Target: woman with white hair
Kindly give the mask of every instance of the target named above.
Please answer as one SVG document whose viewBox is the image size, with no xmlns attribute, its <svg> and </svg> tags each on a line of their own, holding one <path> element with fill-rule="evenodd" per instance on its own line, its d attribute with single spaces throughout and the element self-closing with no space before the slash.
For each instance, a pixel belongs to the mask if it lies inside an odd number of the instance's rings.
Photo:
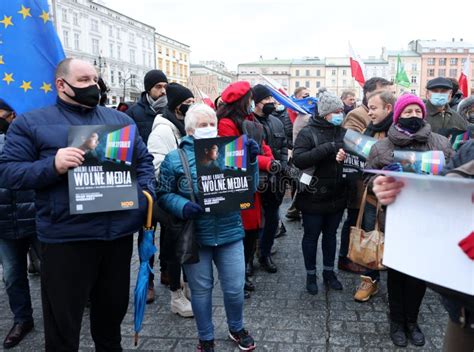
<svg viewBox="0 0 474 352">
<path fill-rule="evenodd" d="M 195 219 L 195 236 L 199 246 L 199 262 L 194 264 L 185 264 L 184 268 L 191 291 L 191 301 L 198 331 L 199 339 L 198 351 L 214 351 L 214 327 L 212 321 L 212 292 L 214 284 L 213 269 L 213 261 L 217 269 L 224 297 L 224 305 L 226 312 L 230 338 L 236 342 L 241 350 L 251 350 L 255 348 L 254 340 L 244 328 L 243 321 L 244 284 L 245 269 L 243 243 L 244 232 L 240 211 L 234 211 L 217 215 L 203 212 L 202 208 L 198 204 L 191 201 L 190 189 L 186 187 L 178 187 L 178 180 L 183 179 L 185 175 L 178 151 L 174 150 L 167 155 L 161 165 L 157 194 L 160 207 L 182 219 Z M 186 136 L 182 140 L 180 147 L 185 153 L 189 162 L 194 197 L 199 197 L 194 146 L 194 139 L 212 138 L 217 137 L 217 118 L 215 112 L 205 104 L 196 104 L 190 107 L 185 117 L 185 124 Z M 259 148 L 256 142 L 250 139 L 248 142 L 250 166 L 254 178 L 258 181 L 258 170 L 256 160 Z"/>
</svg>

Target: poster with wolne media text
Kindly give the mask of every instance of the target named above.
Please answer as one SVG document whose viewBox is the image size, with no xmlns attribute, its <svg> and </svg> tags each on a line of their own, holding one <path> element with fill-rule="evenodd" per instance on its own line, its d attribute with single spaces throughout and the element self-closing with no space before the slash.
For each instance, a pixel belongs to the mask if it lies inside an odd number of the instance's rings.
<svg viewBox="0 0 474 352">
<path fill-rule="evenodd" d="M 252 179 L 249 168 L 247 138 L 246 134 L 239 137 L 225 137 L 195 140 L 195 154 L 199 193 L 200 191 L 199 202 L 206 213 L 223 213 L 231 211 L 243 210 L 248 209 L 253 207 L 253 192 L 254 188 Z"/>
<path fill-rule="evenodd" d="M 83 165 L 68 171 L 69 195 L 70 214 L 82 214 L 133 209 L 138 208 L 138 198 L 134 158 L 134 144 L 136 133 L 136 125 L 91 125 L 87 126 L 73 126 L 69 127 L 68 146 L 81 149 L 85 152 Z"/>
</svg>

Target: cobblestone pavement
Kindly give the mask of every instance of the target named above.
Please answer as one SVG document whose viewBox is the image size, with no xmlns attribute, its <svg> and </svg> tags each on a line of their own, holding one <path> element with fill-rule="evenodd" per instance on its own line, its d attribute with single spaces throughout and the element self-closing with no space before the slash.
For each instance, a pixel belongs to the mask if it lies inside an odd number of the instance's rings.
<svg viewBox="0 0 474 352">
<path fill-rule="evenodd" d="M 356 303 L 352 298 L 359 280 L 356 274 L 338 273 L 345 290 L 326 292 L 319 277 L 320 293 L 313 297 L 305 291 L 305 273 L 301 251 L 302 226 L 297 222 L 285 222 L 289 234 L 276 240 L 277 251 L 274 258 L 279 270 L 277 274 L 269 274 L 257 269 L 253 279 L 257 290 L 245 304 L 245 324 L 255 338 L 258 351 L 353 351 L 396 351 L 388 336 L 386 276 L 383 272 L 379 293 L 367 303 Z M 123 346 L 125 350 L 156 351 L 194 351 L 197 341 L 194 319 L 178 317 L 170 312 L 170 293 L 164 286 L 157 284 L 157 300 L 147 307 L 144 323 L 137 349 L 133 345 L 133 289 L 135 284 L 138 259 L 135 252 L 132 265 L 134 274 L 131 280 L 131 302 L 122 326 L 123 336 Z M 427 338 L 427 344 L 422 348 L 409 347 L 401 350 L 438 351 L 441 347 L 447 317 L 436 294 L 428 290 L 422 305 L 419 322 Z M 29 276 L 34 307 L 35 329 L 14 351 L 40 351 L 44 349 L 40 294 L 40 281 L 38 276 Z M 214 320 L 217 351 L 239 351 L 227 337 L 227 330 L 222 297 L 217 281 L 214 296 Z M 0 336 L 2 340 L 10 328 L 12 320 L 4 287 L 0 284 Z M 80 351 L 93 351 L 93 343 L 89 331 L 89 316 L 87 310 L 84 317 Z M 281 213 L 285 215 L 287 199 Z"/>
</svg>

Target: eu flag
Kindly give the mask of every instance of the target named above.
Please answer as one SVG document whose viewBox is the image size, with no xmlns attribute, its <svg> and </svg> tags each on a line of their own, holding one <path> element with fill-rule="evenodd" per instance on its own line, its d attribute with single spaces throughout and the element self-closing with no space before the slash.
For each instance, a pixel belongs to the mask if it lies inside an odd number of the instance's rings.
<svg viewBox="0 0 474 352">
<path fill-rule="evenodd" d="M 47 0 L 0 0 L 0 98 L 4 99 L 18 114 L 34 109 L 53 104 L 56 98 L 54 79 L 54 72 L 57 65 L 65 56 L 62 46 L 55 31 L 48 5 Z"/>
</svg>

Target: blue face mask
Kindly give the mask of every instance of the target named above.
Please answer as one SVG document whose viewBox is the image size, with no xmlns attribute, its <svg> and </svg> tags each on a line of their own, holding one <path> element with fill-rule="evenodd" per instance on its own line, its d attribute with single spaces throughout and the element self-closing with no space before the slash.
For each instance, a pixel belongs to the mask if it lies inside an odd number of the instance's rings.
<svg viewBox="0 0 474 352">
<path fill-rule="evenodd" d="M 431 93 L 430 102 L 435 106 L 439 106 L 437 107 L 443 106 L 447 104 L 449 100 L 449 93 Z"/>
<path fill-rule="evenodd" d="M 252 114 L 255 110 L 255 103 L 252 99 L 248 108 L 248 114 Z"/>
<path fill-rule="evenodd" d="M 339 113 L 339 114 L 334 113 L 333 112 L 331 121 L 328 121 L 331 123 L 336 126 L 340 126 L 342 124 L 343 120 L 343 113 Z"/>
</svg>

